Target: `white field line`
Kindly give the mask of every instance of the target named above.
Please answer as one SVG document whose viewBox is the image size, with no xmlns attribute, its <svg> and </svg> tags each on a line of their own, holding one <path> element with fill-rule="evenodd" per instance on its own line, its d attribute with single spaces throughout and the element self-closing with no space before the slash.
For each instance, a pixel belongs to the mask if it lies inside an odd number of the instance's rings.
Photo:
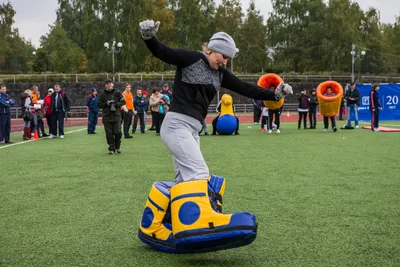
<svg viewBox="0 0 400 267">
<path fill-rule="evenodd" d="M 0 149 L 2 149 L 14 146 L 23 144 L 35 141 L 37 140 L 27 140 L 25 141 L 19 142 L 3 146 L 0 147 Z M 87 130 L 87 127 L 83 128 L 67 132 L 65 132 L 65 134 L 69 134 L 82 131 L 85 130 Z M 50 138 L 48 137 L 43 137 L 45 138 L 41 138 L 41 139 Z"/>
</svg>

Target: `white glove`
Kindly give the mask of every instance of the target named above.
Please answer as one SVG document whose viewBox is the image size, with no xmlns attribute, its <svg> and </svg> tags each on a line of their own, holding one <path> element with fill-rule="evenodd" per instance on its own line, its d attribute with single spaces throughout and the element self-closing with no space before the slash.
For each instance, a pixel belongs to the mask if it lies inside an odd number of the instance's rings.
<svg viewBox="0 0 400 267">
<path fill-rule="evenodd" d="M 122 109 L 126 112 L 128 112 L 128 110 L 125 104 L 124 106 L 123 104 Z"/>
<path fill-rule="evenodd" d="M 275 94 L 276 100 L 279 100 L 289 94 L 293 94 L 293 90 L 291 86 L 282 82 L 282 83 L 279 84 L 275 91 Z"/>
<path fill-rule="evenodd" d="M 160 24 L 160 22 L 159 21 L 155 22 L 152 20 L 145 20 L 139 24 L 142 37 L 144 40 L 148 40 L 155 36 L 158 31 Z"/>
</svg>

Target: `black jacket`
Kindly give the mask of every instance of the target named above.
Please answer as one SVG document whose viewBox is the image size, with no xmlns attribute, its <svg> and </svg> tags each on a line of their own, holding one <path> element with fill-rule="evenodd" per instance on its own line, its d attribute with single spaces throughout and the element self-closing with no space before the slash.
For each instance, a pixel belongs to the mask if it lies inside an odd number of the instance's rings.
<svg viewBox="0 0 400 267">
<path fill-rule="evenodd" d="M 298 97 L 298 101 L 299 103 L 298 108 L 301 109 L 307 109 L 309 108 L 309 104 L 310 98 L 305 94 L 300 94 Z"/>
<path fill-rule="evenodd" d="M 168 47 L 163 44 L 155 37 L 145 41 L 148 48 L 154 56 L 167 63 L 177 66 L 173 87 L 173 99 L 169 111 L 180 113 L 190 116 L 198 120 L 202 123 L 206 117 L 209 105 L 221 87 L 231 90 L 241 95 L 255 99 L 264 100 L 275 100 L 275 91 L 267 90 L 254 84 L 245 82 L 239 79 L 225 68 L 222 67 L 217 70 L 211 69 L 205 53 L 183 49 L 175 49 Z"/>
<path fill-rule="evenodd" d="M 360 94 L 359 90 L 355 88 L 352 92 L 349 88 L 345 94 L 345 98 L 347 102 L 346 102 L 348 107 L 349 106 L 352 104 L 356 104 L 358 107 L 360 104 Z M 349 98 L 354 98 L 354 100 L 350 100 Z"/>
<path fill-rule="evenodd" d="M 105 122 L 113 122 L 120 121 L 121 119 L 121 114 L 120 107 L 124 105 L 125 105 L 125 101 L 121 92 L 117 91 L 113 88 L 112 90 L 108 91 L 109 90 L 104 90 L 104 92 L 100 95 L 98 104 L 99 108 L 103 109 L 103 114 L 102 121 Z M 110 100 L 114 100 L 115 102 L 115 112 L 111 111 L 111 103 L 109 106 L 106 102 Z"/>
<path fill-rule="evenodd" d="M 310 109 L 315 109 L 318 105 L 318 98 L 316 94 L 314 95 L 311 94 L 309 98 L 310 98 L 310 100 L 309 105 Z"/>
<path fill-rule="evenodd" d="M 61 91 L 58 93 L 61 98 L 60 97 L 61 105 L 61 106 L 58 111 L 56 108 L 56 99 L 57 93 L 55 92 L 52 94 L 50 103 L 51 109 L 52 112 L 61 111 L 65 112 L 70 111 L 70 103 L 69 99 L 63 90 L 59 90 Z"/>
</svg>

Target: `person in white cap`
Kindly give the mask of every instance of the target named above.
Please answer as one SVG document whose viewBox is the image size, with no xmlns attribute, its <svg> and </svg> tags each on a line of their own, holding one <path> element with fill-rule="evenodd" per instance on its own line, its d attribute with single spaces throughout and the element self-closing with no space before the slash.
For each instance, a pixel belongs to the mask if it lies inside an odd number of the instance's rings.
<svg viewBox="0 0 400 267">
<path fill-rule="evenodd" d="M 267 90 L 254 84 L 245 82 L 239 79 L 226 68 L 227 62 L 235 57 L 237 50 L 234 40 L 227 33 L 218 32 L 213 35 L 204 51 L 191 51 L 184 49 L 176 49 L 168 47 L 159 41 L 156 36 L 160 25 L 160 21 L 147 20 L 140 23 L 140 29 L 142 38 L 153 56 L 169 64 L 176 65 L 176 70 L 172 93 L 173 100 L 162 125 L 160 134 L 164 143 L 172 154 L 175 172 L 175 185 L 171 190 L 171 199 L 174 195 L 174 188 L 182 182 L 189 183 L 200 180 L 207 181 L 211 175 L 201 152 L 199 135 L 210 104 L 221 87 L 231 90 L 239 94 L 253 99 L 266 100 L 279 100 L 288 94 L 293 94 L 291 86 L 283 83 L 279 85 L 275 91 Z M 172 209 L 172 213 L 177 212 Z"/>
</svg>

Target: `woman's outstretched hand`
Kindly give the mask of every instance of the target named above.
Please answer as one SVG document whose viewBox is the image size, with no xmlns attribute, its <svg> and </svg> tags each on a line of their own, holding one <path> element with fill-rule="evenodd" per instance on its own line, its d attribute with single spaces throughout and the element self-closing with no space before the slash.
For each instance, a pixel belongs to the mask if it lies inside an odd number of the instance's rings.
<svg viewBox="0 0 400 267">
<path fill-rule="evenodd" d="M 139 24 L 142 37 L 144 40 L 148 40 L 155 36 L 158 31 L 160 25 L 160 21 L 155 22 L 152 20 L 145 20 Z"/>
</svg>

